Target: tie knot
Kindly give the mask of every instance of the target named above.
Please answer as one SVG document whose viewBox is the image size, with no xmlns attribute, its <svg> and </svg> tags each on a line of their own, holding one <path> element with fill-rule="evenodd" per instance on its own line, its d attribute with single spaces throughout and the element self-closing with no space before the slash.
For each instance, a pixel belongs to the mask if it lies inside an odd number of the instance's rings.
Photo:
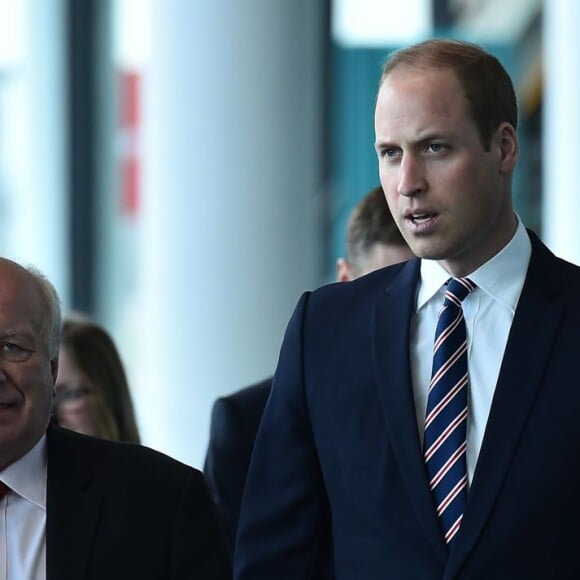
<svg viewBox="0 0 580 580">
<path fill-rule="evenodd" d="M 460 307 L 462 302 L 469 293 L 475 289 L 475 285 L 469 278 L 452 278 L 448 281 L 445 296 L 444 306 L 448 306 L 451 304 L 455 304 L 455 306 Z"/>
</svg>

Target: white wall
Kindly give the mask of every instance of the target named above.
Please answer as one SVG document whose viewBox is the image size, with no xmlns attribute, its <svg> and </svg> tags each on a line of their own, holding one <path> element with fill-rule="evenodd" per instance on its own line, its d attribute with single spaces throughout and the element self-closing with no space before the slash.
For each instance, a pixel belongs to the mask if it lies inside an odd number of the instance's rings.
<svg viewBox="0 0 580 580">
<path fill-rule="evenodd" d="M 580 163 L 578 158 L 577 143 L 580 132 L 580 73 L 577 54 L 580 50 L 580 38 L 577 25 L 580 21 L 580 3 L 569 0 L 551 0 L 545 2 L 543 7 L 544 87 L 543 114 L 543 239 L 555 254 L 580 265 Z"/>
<path fill-rule="evenodd" d="M 33 264 L 42 270 L 57 287 L 65 304 L 68 300 L 67 244 L 67 184 L 66 145 L 67 141 L 66 110 L 66 86 L 64 41 L 64 8 L 62 0 L 0 0 L 0 254 L 26 264 Z"/>
</svg>

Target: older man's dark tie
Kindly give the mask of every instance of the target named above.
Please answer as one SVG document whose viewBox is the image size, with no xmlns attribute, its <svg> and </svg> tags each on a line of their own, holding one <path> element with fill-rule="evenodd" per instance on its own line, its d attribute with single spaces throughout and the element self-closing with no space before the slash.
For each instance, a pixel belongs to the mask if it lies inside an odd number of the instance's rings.
<svg viewBox="0 0 580 580">
<path fill-rule="evenodd" d="M 460 527 L 465 507 L 467 492 L 466 447 L 466 426 L 468 411 L 468 379 L 466 330 L 461 301 L 476 287 L 468 278 L 452 278 L 448 282 L 442 309 L 440 313 L 435 336 L 432 373 L 427 404 L 424 438 L 424 454 L 431 491 L 446 543 L 451 544 Z"/>
</svg>

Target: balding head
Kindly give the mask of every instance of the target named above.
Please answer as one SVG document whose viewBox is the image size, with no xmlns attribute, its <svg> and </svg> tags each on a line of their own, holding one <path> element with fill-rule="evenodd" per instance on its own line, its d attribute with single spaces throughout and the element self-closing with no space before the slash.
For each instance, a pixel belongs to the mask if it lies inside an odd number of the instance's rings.
<svg viewBox="0 0 580 580">
<path fill-rule="evenodd" d="M 6 281 L 10 284 L 10 272 L 14 272 L 14 282 L 22 276 L 22 283 L 28 287 L 28 291 L 32 292 L 39 291 L 40 297 L 44 304 L 42 309 L 41 332 L 46 343 L 50 358 L 55 358 L 58 354 L 62 319 L 59 296 L 56 290 L 50 281 L 36 268 L 32 266 L 24 267 L 14 261 L 4 258 L 0 258 L 0 275 L 7 272 Z"/>
<path fill-rule="evenodd" d="M 47 280 L 34 269 L 29 270 L 10 260 L 0 258 L 0 470 L 27 453 L 40 439 L 45 432 L 49 421 L 52 405 L 53 388 L 58 368 L 58 355 L 54 353 L 54 340 L 58 349 L 58 333 L 53 332 L 60 317 L 56 292 Z"/>
</svg>

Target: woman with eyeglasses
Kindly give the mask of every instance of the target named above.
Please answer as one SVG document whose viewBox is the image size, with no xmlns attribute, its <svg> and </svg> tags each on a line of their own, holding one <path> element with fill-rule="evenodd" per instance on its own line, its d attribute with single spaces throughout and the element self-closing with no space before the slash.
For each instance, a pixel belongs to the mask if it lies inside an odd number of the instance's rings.
<svg viewBox="0 0 580 580">
<path fill-rule="evenodd" d="M 59 425 L 75 431 L 111 440 L 139 443 L 140 439 L 135 419 L 133 406 L 123 365 L 112 338 L 105 330 L 93 321 L 79 316 L 71 316 L 63 321 L 55 401 L 55 418 Z"/>
</svg>

